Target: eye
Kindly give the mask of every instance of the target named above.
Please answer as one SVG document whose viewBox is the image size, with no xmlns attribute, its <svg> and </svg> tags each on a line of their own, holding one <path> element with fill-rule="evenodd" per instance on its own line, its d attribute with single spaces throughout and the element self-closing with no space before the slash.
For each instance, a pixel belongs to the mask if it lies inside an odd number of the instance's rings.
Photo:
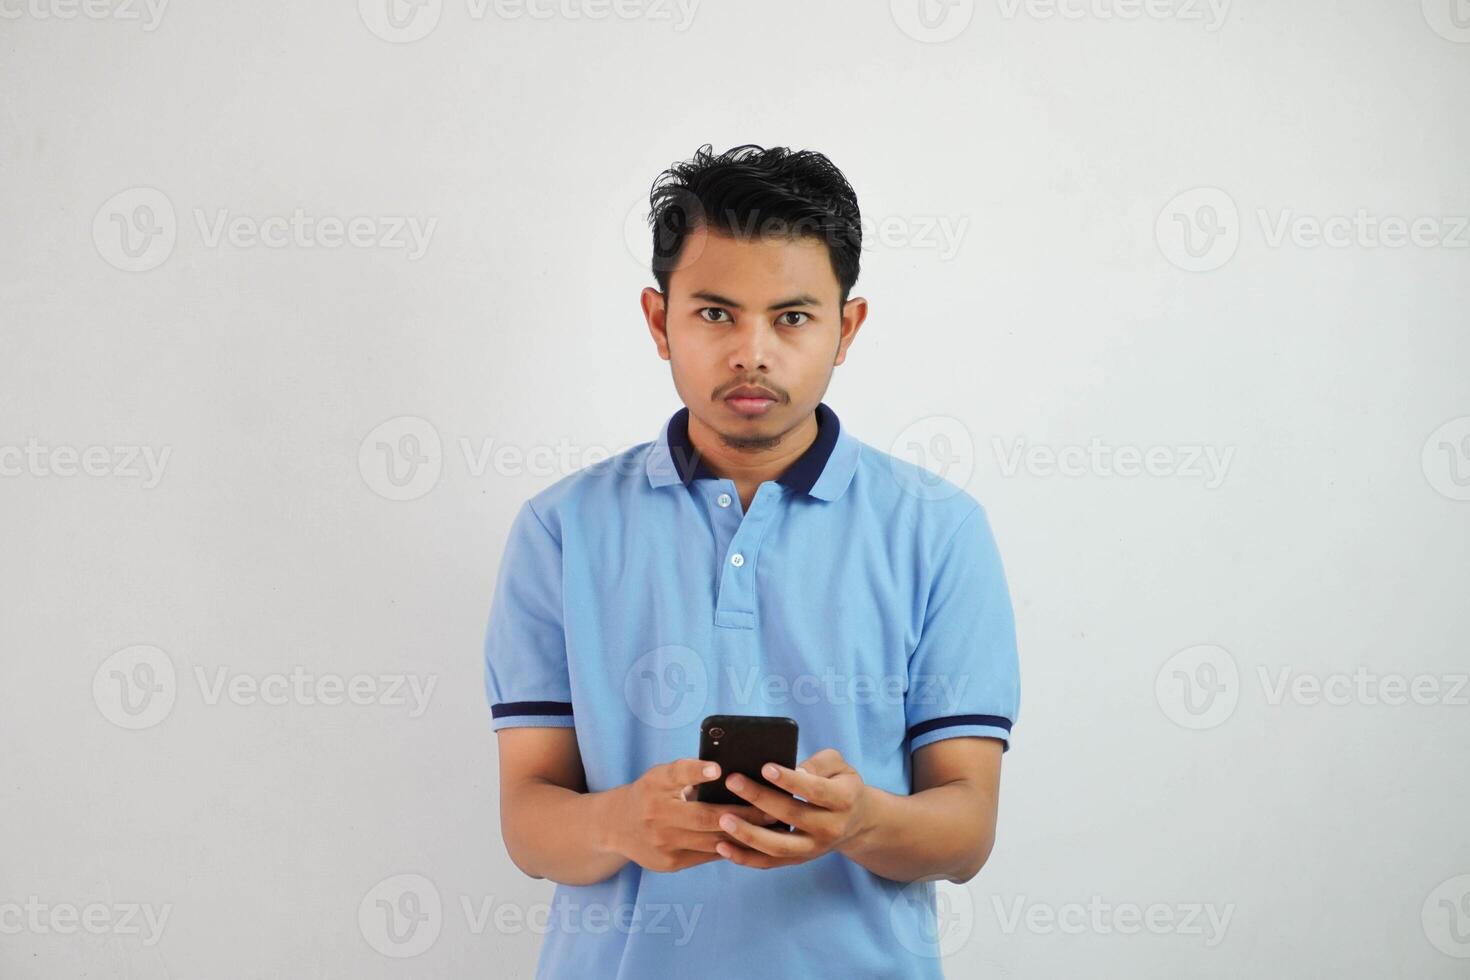
<svg viewBox="0 0 1470 980">
<path fill-rule="evenodd" d="M 782 325 L 795 327 L 801 325 L 810 319 L 810 315 L 804 312 L 798 311 L 789 311 L 781 315 L 782 321 Z M 785 321 L 785 317 L 798 317 L 803 318 L 797 322 L 791 322 Z"/>
<path fill-rule="evenodd" d="M 707 322 L 713 323 L 728 322 L 727 320 L 713 319 L 706 315 L 713 313 L 724 317 L 728 317 L 728 312 L 718 307 L 707 307 L 697 310 L 698 315 Z"/>
</svg>

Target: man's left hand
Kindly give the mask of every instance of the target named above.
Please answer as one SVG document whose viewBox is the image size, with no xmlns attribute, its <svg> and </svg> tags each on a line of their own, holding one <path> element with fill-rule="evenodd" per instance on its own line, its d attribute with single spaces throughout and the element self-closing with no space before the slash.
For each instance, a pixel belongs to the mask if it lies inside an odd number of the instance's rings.
<svg viewBox="0 0 1470 980">
<path fill-rule="evenodd" d="M 718 843 L 715 850 L 733 863 L 763 869 L 799 864 L 827 854 L 854 838 L 863 829 L 867 800 L 863 779 L 834 748 L 820 750 L 793 769 L 767 762 L 761 773 L 780 789 L 769 788 L 737 773 L 726 777 L 727 788 L 762 811 L 795 828 L 789 833 L 755 825 L 731 814 L 721 818 L 720 827 L 738 843 Z"/>
</svg>

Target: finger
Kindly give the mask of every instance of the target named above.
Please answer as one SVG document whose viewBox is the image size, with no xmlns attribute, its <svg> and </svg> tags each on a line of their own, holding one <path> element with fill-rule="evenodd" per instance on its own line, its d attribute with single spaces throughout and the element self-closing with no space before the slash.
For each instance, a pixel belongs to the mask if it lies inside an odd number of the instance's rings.
<svg viewBox="0 0 1470 980">
<path fill-rule="evenodd" d="M 673 828 L 662 832 L 659 848 L 664 851 L 675 850 L 696 852 L 708 854 L 716 853 L 716 845 L 733 840 L 731 836 L 722 830 L 708 831 L 698 831 Z"/>
<path fill-rule="evenodd" d="M 813 807 L 795 799 L 783 790 L 770 788 L 738 774 L 732 774 L 726 778 L 726 786 L 737 795 L 749 801 L 758 811 L 804 830 L 811 830 L 806 824 L 813 815 Z"/>
<path fill-rule="evenodd" d="M 717 763 L 685 758 L 673 761 L 664 765 L 659 775 L 660 781 L 672 792 L 678 792 L 684 785 L 695 785 L 719 778 L 720 768 Z"/>
<path fill-rule="evenodd" d="M 763 869 L 782 867 L 802 863 L 804 858 L 779 858 L 735 844 L 726 842 L 718 845 L 718 856 L 742 866 Z"/>
<path fill-rule="evenodd" d="M 739 843 L 749 848 L 775 857 L 792 858 L 814 856 L 818 848 L 812 837 L 802 832 L 780 832 L 756 826 L 731 815 L 721 816 L 720 827 Z"/>
<path fill-rule="evenodd" d="M 833 786 L 831 777 L 787 768 L 774 763 L 768 763 L 763 767 L 762 774 L 774 784 L 787 792 L 800 796 L 811 804 L 824 809 L 838 808 L 843 803 L 843 798 L 838 788 Z"/>
<path fill-rule="evenodd" d="M 696 788 L 691 785 L 686 785 L 679 790 L 675 797 L 679 800 L 685 802 L 698 802 Z M 761 812 L 748 807 L 740 807 L 739 810 L 750 811 L 758 815 Z"/>
<path fill-rule="evenodd" d="M 670 873 L 722 859 L 723 855 L 713 852 L 684 850 L 674 852 L 671 856 L 676 862 L 676 866 L 665 871 L 658 869 L 645 869 L 654 870 L 660 873 Z"/>
<path fill-rule="evenodd" d="M 827 748 L 819 751 L 798 764 L 799 768 L 816 775 L 829 777 L 846 770 L 848 766 L 842 756 L 835 749 Z"/>
<path fill-rule="evenodd" d="M 767 823 L 761 818 L 768 815 L 758 808 L 745 804 L 710 804 L 690 801 L 672 803 L 671 808 L 664 816 L 670 825 L 684 829 L 716 832 L 720 830 L 719 818 L 727 813 L 752 822 Z"/>
<path fill-rule="evenodd" d="M 730 813 L 748 822 L 763 823 L 777 822 L 775 818 L 769 813 L 752 805 L 732 805 L 723 805 L 721 811 L 713 815 L 716 820 L 725 812 Z"/>
</svg>

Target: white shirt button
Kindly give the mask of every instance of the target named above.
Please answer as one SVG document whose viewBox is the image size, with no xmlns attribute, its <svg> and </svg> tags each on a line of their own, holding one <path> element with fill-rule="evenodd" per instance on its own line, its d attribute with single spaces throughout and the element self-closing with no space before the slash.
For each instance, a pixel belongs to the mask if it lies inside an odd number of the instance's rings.
<svg viewBox="0 0 1470 980">
<path fill-rule="evenodd" d="M 739 553 L 735 553 L 731 558 L 731 563 L 736 567 L 741 567 L 744 563 L 744 559 L 743 555 Z"/>
<path fill-rule="evenodd" d="M 717 498 L 717 504 L 723 508 L 730 506 L 733 497 L 726 493 L 721 493 Z"/>
</svg>

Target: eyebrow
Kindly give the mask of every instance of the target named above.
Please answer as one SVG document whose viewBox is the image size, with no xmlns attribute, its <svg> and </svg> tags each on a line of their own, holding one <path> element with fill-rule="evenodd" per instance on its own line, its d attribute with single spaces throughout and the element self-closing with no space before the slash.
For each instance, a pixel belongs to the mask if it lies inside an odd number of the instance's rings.
<svg viewBox="0 0 1470 980">
<path fill-rule="evenodd" d="M 774 311 L 801 306 L 821 306 L 820 301 L 806 294 L 802 294 L 773 304 L 767 307 L 767 311 Z M 700 299 L 739 310 L 744 308 L 740 304 L 729 298 L 710 292 L 701 290 L 692 294 L 693 298 Z"/>
</svg>

